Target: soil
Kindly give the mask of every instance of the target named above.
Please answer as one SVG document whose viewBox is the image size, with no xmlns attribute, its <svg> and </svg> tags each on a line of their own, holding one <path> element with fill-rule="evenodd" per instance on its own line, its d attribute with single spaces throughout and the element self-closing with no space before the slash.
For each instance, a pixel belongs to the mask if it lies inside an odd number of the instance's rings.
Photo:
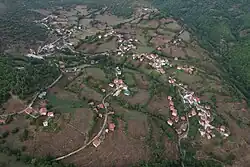
<svg viewBox="0 0 250 167">
<path fill-rule="evenodd" d="M 113 165 L 119 167 L 124 167 L 129 166 L 138 162 L 142 160 L 148 160 L 149 158 L 149 150 L 144 144 L 142 141 L 126 136 L 123 129 L 124 125 L 123 125 L 122 121 L 119 121 L 119 125 L 122 125 L 115 132 L 111 132 L 107 134 L 105 139 L 103 143 L 97 148 L 93 146 L 88 147 L 84 152 L 80 152 L 80 153 L 65 160 L 65 162 L 72 162 L 76 164 L 77 166 L 82 167 L 94 167 L 99 166 L 108 167 Z"/>
</svg>

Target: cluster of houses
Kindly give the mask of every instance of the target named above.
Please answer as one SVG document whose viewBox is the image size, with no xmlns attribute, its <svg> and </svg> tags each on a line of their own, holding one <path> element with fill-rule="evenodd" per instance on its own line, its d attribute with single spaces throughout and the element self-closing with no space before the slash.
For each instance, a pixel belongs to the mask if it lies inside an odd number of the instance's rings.
<svg viewBox="0 0 250 167">
<path fill-rule="evenodd" d="M 194 92 L 190 91 L 187 90 L 187 87 L 184 87 L 183 84 L 177 84 L 175 79 L 174 79 L 170 77 L 169 81 L 173 86 L 177 86 L 179 89 L 179 93 L 182 99 L 184 104 L 191 108 L 190 112 L 186 115 L 190 118 L 196 116 L 200 117 L 199 118 L 199 124 L 200 126 L 199 131 L 201 136 L 210 139 L 216 136 L 214 132 L 215 131 L 219 132 L 222 136 L 227 137 L 231 134 L 230 133 L 228 129 L 223 125 L 219 127 L 212 126 L 213 116 L 211 113 L 211 106 L 201 104 L 200 98 L 196 96 Z M 168 98 L 172 117 L 168 122 L 169 125 L 172 126 L 174 122 L 172 121 L 178 122 L 179 118 L 180 117 L 176 118 L 178 115 L 177 111 L 174 107 L 174 104 L 170 95 Z M 181 120 L 185 121 L 186 119 L 185 117 L 181 117 Z"/>
<path fill-rule="evenodd" d="M 49 120 L 55 116 L 54 113 L 55 112 L 49 112 L 46 107 L 46 102 L 43 101 L 43 103 L 42 101 L 40 107 L 38 111 L 32 107 L 29 107 L 25 109 L 25 113 L 33 118 L 37 119 L 37 118 L 41 116 L 45 116 L 47 117 L 43 123 L 43 126 L 46 127 L 49 125 Z"/>
<path fill-rule="evenodd" d="M 115 88 L 116 91 L 113 93 L 113 96 L 119 96 L 122 91 L 123 91 L 124 95 L 129 96 L 131 93 L 128 88 L 128 87 L 124 82 L 122 79 L 119 79 L 117 78 L 112 81 L 114 82 L 109 84 L 109 85 L 111 88 Z"/>
<path fill-rule="evenodd" d="M 98 147 L 101 144 L 105 137 L 105 133 L 106 134 L 110 132 L 113 132 L 115 129 L 116 125 L 111 121 L 109 121 L 108 125 L 105 129 L 105 130 L 101 136 L 100 136 L 93 141 L 92 143 L 94 147 Z M 95 111 L 101 119 L 103 117 L 103 113 L 102 110 L 108 109 L 109 105 L 109 103 L 107 102 L 103 104 L 104 103 L 94 104 L 96 103 L 92 101 L 88 103 L 90 104 L 88 105 L 92 106 L 93 111 Z M 114 114 L 114 112 L 110 112 L 107 114 Z"/>
<path fill-rule="evenodd" d="M 189 74 L 193 74 L 195 70 L 194 66 L 191 66 L 189 67 L 185 65 L 183 66 L 177 66 L 177 70 L 183 71 Z"/>
<path fill-rule="evenodd" d="M 132 57 L 134 59 L 139 59 L 140 61 L 144 61 L 144 59 L 147 59 L 148 60 L 148 64 L 154 69 L 157 69 L 155 70 L 162 74 L 165 74 L 165 70 L 162 68 L 167 66 L 172 67 L 172 63 L 171 65 L 167 58 L 163 58 L 161 57 L 156 54 L 149 54 L 145 53 L 147 54 L 133 54 Z"/>
<path fill-rule="evenodd" d="M 172 96 L 168 96 L 167 100 L 168 98 L 169 109 L 171 113 L 171 115 L 167 122 L 170 125 L 168 126 L 172 126 L 176 123 L 177 124 L 178 122 L 182 122 L 182 125 L 178 128 L 174 127 L 174 129 L 177 133 L 179 135 L 184 134 L 182 133 L 186 132 L 187 128 L 187 120 L 186 116 L 180 116 L 179 117 L 178 112 L 174 105 L 173 98 Z"/>
</svg>

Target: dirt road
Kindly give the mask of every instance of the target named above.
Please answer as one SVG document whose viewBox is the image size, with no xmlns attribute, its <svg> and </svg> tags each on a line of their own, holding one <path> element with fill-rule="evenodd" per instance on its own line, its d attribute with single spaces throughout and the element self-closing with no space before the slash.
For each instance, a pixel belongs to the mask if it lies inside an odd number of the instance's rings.
<svg viewBox="0 0 250 167">
<path fill-rule="evenodd" d="M 69 153 L 66 155 L 59 157 L 55 159 L 56 161 L 64 159 L 77 153 L 81 151 L 87 147 L 87 146 L 91 145 L 93 141 L 100 137 L 104 130 L 107 123 L 108 117 L 109 114 L 106 106 L 105 105 L 105 100 L 116 91 L 119 89 L 115 89 L 115 90 L 109 93 L 102 99 L 102 103 L 105 107 L 105 109 L 104 120 L 101 128 L 97 135 L 94 137 L 87 143 L 78 149 Z"/>
</svg>

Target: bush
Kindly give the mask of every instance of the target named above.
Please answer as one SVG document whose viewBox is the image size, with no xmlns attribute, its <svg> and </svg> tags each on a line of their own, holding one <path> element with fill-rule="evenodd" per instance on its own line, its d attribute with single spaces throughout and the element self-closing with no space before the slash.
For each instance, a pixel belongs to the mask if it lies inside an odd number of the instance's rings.
<svg viewBox="0 0 250 167">
<path fill-rule="evenodd" d="M 2 133 L 1 138 L 5 138 L 8 137 L 9 133 L 8 131 L 4 131 L 6 132 Z"/>
<path fill-rule="evenodd" d="M 19 133 L 19 128 L 17 127 L 15 128 L 10 132 L 13 134 L 17 133 L 18 131 Z"/>
<path fill-rule="evenodd" d="M 20 137 L 20 141 L 26 141 L 28 139 L 29 133 L 27 129 L 25 129 L 21 135 L 20 133 L 19 139 Z"/>
</svg>

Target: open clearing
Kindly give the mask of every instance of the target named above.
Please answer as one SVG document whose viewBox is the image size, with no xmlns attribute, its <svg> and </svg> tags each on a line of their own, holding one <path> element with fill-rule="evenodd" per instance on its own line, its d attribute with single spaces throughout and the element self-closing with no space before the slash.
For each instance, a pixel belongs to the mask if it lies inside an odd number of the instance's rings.
<svg viewBox="0 0 250 167">
<path fill-rule="evenodd" d="M 90 76 L 97 80 L 103 80 L 101 81 L 106 80 L 105 75 L 105 74 L 102 69 L 98 68 L 87 68 L 85 69 L 88 77 L 89 76 Z"/>
</svg>

